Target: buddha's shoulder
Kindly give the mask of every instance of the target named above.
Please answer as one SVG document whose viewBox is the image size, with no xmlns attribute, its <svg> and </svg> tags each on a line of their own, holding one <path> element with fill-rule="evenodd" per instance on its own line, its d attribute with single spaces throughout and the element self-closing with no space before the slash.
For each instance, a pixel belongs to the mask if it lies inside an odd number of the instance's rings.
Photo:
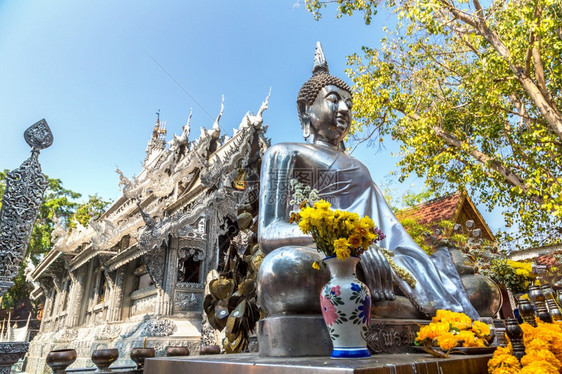
<svg viewBox="0 0 562 374">
<path fill-rule="evenodd" d="M 264 157 L 294 156 L 304 153 L 313 153 L 318 151 L 313 145 L 306 143 L 296 143 L 289 142 L 285 143 L 279 143 L 272 146 L 268 148 Z"/>
</svg>

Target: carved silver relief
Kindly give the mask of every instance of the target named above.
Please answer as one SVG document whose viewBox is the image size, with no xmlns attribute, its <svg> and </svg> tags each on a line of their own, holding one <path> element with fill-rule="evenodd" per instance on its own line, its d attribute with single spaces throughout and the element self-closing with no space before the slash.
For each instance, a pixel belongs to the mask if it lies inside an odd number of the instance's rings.
<svg viewBox="0 0 562 374">
<path fill-rule="evenodd" d="M 146 265 L 146 267 L 150 276 L 157 287 L 162 288 L 163 286 L 165 265 L 166 253 L 166 246 L 162 244 L 161 246 L 145 253 L 142 256 L 143 261 Z"/>
<path fill-rule="evenodd" d="M 141 332 L 141 336 L 148 336 L 157 337 L 168 336 L 178 329 L 176 325 L 173 321 L 164 318 L 156 320 L 149 320 L 146 324 L 142 333 Z"/>
<path fill-rule="evenodd" d="M 138 300 L 133 301 L 133 304 L 131 310 L 131 314 L 133 315 L 146 314 L 151 314 L 155 312 L 156 297 L 152 296 L 153 297 L 149 297 Z"/>
<path fill-rule="evenodd" d="M 121 332 L 121 327 L 118 325 L 113 325 L 105 324 L 105 325 L 97 327 L 95 333 L 95 339 L 100 340 L 112 340 L 118 337 Z"/>
<path fill-rule="evenodd" d="M 33 225 L 37 217 L 43 198 L 43 194 L 48 184 L 46 177 L 42 173 L 38 158 L 40 150 L 49 147 L 53 141 L 53 136 L 44 118 L 27 129 L 24 134 L 25 141 L 32 147 L 30 158 L 23 162 L 20 167 L 9 172 L 6 176 L 6 185 L 0 211 L 0 297 L 14 284 L 13 279 L 18 273 L 20 264 L 27 249 Z"/>
<path fill-rule="evenodd" d="M 73 328 L 68 328 L 70 329 L 64 329 L 59 331 L 55 333 L 53 341 L 57 342 L 68 342 L 72 341 L 78 337 L 78 330 Z"/>
<path fill-rule="evenodd" d="M 176 283 L 176 289 L 191 290 L 195 289 L 198 290 L 203 290 L 205 287 L 204 283 L 184 282 L 180 282 Z"/>
<path fill-rule="evenodd" d="M 176 296 L 174 304 L 177 309 L 181 311 L 198 311 L 200 306 L 202 303 L 202 294 L 198 294 L 187 292 L 176 292 Z"/>
</svg>

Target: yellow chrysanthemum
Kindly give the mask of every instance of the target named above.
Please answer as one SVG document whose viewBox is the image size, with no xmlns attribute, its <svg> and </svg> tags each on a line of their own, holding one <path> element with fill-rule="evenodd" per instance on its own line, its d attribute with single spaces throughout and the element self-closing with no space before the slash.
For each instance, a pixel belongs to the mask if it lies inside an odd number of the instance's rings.
<svg viewBox="0 0 562 374">
<path fill-rule="evenodd" d="M 347 259 L 350 255 L 350 251 L 349 244 L 346 238 L 335 239 L 334 244 L 335 254 L 339 260 L 343 260 Z"/>
<path fill-rule="evenodd" d="M 354 234 L 349 237 L 349 243 L 352 247 L 357 248 L 360 246 L 361 246 L 362 240 L 361 236 L 357 234 Z"/>
<path fill-rule="evenodd" d="M 318 262 L 313 262 L 312 267 L 317 270 L 320 270 L 320 267 Z"/>
<path fill-rule="evenodd" d="M 314 208 L 317 209 L 324 210 L 328 210 L 331 206 L 332 205 L 328 202 L 324 200 L 321 200 L 314 203 Z"/>
<path fill-rule="evenodd" d="M 309 219 L 303 219 L 302 216 L 302 212 L 301 214 L 301 219 L 298 224 L 299 229 L 305 234 L 307 234 L 311 232 L 311 228 Z"/>
</svg>

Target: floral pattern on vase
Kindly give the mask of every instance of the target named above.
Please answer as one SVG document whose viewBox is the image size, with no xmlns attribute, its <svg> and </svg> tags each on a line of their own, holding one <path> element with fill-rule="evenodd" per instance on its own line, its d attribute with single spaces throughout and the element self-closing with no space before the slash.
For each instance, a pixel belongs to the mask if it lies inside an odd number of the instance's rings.
<svg viewBox="0 0 562 374">
<path fill-rule="evenodd" d="M 359 261 L 359 257 L 351 257 L 344 260 L 339 260 L 334 256 L 325 258 L 324 262 L 330 271 L 331 276 L 330 280 L 323 288 L 320 295 L 320 302 L 323 316 L 333 344 L 332 358 L 363 358 L 370 357 L 365 338 L 370 320 L 371 302 L 370 292 L 366 285 L 358 280 L 355 273 L 356 266 Z"/>
</svg>

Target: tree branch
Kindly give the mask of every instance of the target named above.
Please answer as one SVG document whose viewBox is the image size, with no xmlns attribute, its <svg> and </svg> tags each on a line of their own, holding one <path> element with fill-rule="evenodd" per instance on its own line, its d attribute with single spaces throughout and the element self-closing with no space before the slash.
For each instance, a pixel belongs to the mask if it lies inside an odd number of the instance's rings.
<svg viewBox="0 0 562 374">
<path fill-rule="evenodd" d="M 489 28 L 483 18 L 474 19 L 457 8 L 445 0 L 439 0 L 451 13 L 459 19 L 475 28 L 492 46 L 507 63 L 511 70 L 517 78 L 526 92 L 545 118 L 551 128 L 560 139 L 562 139 L 562 117 L 555 105 L 551 104 L 547 98 L 532 80 L 529 75 L 525 74 L 525 69 L 512 61 L 511 53 L 497 33 Z"/>
<path fill-rule="evenodd" d="M 524 124 L 526 129 L 530 129 L 531 125 L 530 117 L 528 116 L 525 105 L 524 105 L 520 99 L 516 94 L 513 93 L 509 95 L 509 98 L 513 105 L 515 106 L 519 113 L 518 114 L 521 118 L 522 123 Z"/>
<path fill-rule="evenodd" d="M 515 187 L 519 187 L 523 192 L 527 193 L 528 189 L 524 182 L 525 181 L 521 178 L 509 168 L 504 165 L 501 161 L 492 158 L 486 154 L 473 147 L 467 145 L 453 135 L 445 131 L 437 125 L 433 125 L 433 129 L 436 135 L 444 141 L 448 145 L 457 149 L 461 150 L 468 147 L 468 153 L 477 160 L 477 161 L 493 170 L 501 176 L 502 176 L 505 181 Z M 544 201 L 541 197 L 534 195 L 530 195 L 530 198 L 542 205 Z"/>
</svg>

